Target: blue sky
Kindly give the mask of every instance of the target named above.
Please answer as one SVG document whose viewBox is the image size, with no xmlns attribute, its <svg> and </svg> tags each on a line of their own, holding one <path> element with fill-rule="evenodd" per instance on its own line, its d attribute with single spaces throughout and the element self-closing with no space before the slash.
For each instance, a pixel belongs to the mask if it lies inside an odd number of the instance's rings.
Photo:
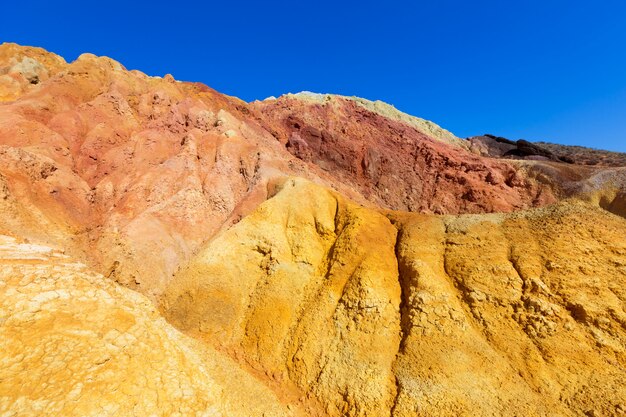
<svg viewBox="0 0 626 417">
<path fill-rule="evenodd" d="M 135 1 L 75 2 L 30 0 L 26 2 L 11 1 L 4 4 L 0 40 L 40 46 L 73 60 L 83 51 L 110 56 L 131 69 L 139 69 L 151 75 L 173 74 L 177 79 L 200 81 L 218 90 L 248 101 L 303 90 L 353 95 L 386 101 L 406 112 L 435 121 L 460 136 L 491 133 L 515 139 L 541 140 L 626 151 L 626 1 L 461 1 L 443 0 L 417 1 L 227 1 L 186 2 Z"/>
</svg>

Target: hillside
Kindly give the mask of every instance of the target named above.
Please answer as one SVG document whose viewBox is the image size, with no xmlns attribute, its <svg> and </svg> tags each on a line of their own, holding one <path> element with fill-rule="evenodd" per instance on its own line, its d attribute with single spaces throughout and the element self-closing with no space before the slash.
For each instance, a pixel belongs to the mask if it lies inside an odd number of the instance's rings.
<svg viewBox="0 0 626 417">
<path fill-rule="evenodd" d="M 72 63 L 42 49 L 5 43 L 0 46 L 0 341 L 0 410 L 8 415 L 236 415 L 246 416 L 573 415 L 616 415 L 626 412 L 626 292 L 626 169 L 617 163 L 590 164 L 598 153 L 566 153 L 571 161 L 555 158 L 513 158 L 486 136 L 467 142 L 431 122 L 405 114 L 384 103 L 334 95 L 298 94 L 247 103 L 201 84 L 145 75 L 108 58 L 84 54 Z M 562 149 L 545 147 L 556 156 Z"/>
<path fill-rule="evenodd" d="M 626 166 L 626 153 L 608 151 L 599 149 L 595 149 L 579 146 L 564 145 L 544 142 L 537 142 L 538 145 L 552 152 L 573 159 L 577 164 L 586 165 L 611 166 L 616 167 L 622 167 Z"/>
</svg>

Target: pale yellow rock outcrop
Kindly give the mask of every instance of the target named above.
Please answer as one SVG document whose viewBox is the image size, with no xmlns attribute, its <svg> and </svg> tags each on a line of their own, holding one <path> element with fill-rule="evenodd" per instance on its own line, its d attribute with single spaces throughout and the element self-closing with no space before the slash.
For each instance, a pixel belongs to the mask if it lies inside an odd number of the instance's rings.
<svg viewBox="0 0 626 417">
<path fill-rule="evenodd" d="M 0 416 L 245 416 L 275 416 L 298 415 L 281 404 L 273 392 L 239 367 L 235 361 L 207 346 L 203 346 L 171 327 L 156 311 L 146 297 L 113 283 L 100 275 L 89 272 L 84 265 L 73 262 L 59 252 L 43 246 L 17 243 L 12 237 L 0 236 Z"/>
</svg>

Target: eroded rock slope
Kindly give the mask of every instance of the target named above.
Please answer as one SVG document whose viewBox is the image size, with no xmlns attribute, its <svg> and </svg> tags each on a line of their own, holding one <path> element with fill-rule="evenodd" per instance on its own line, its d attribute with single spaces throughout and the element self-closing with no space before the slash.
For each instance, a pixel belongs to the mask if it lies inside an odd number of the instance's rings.
<svg viewBox="0 0 626 417">
<path fill-rule="evenodd" d="M 616 202 L 596 195 L 610 176 L 594 168 L 572 179 L 563 174 L 561 165 L 515 163 L 476 156 L 468 151 L 463 141 L 433 123 L 401 113 L 385 104 L 332 96 L 291 95 L 250 104 L 221 94 L 201 84 L 175 81 L 170 75 L 160 78 L 128 70 L 112 59 L 84 54 L 72 63 L 41 49 L 2 43 L 0 57 L 0 231 L 61 246 L 103 274 L 154 298 L 158 297 L 176 269 L 220 229 L 234 223 L 266 198 L 266 182 L 281 176 L 300 176 L 334 189 L 364 205 L 431 213 L 506 212 L 549 204 L 561 198 L 578 194 L 593 178 L 590 195 L 608 208 L 623 205 L 623 183 L 617 187 Z"/>
<path fill-rule="evenodd" d="M 358 206 L 326 190 L 300 180 L 288 180 L 277 195 L 209 244 L 188 266 L 179 272 L 166 292 L 161 306 L 168 320 L 187 333 L 232 352 L 279 383 L 295 384 L 306 398 L 313 395 L 331 416 L 488 415 L 577 415 L 589 411 L 612 414 L 623 407 L 625 366 L 626 316 L 624 311 L 626 275 L 626 220 L 586 203 L 568 203 L 516 214 L 442 217 L 370 210 Z"/>
<path fill-rule="evenodd" d="M 383 103 L 329 95 L 297 94 L 250 104 L 201 85 L 129 71 L 112 59 L 85 54 L 71 63 L 41 49 L 0 44 L 0 248 L 0 410 L 7 415 L 307 415 L 311 416 L 516 415 L 617 415 L 625 413 L 626 273 L 626 168 L 586 166 L 549 161 L 514 161 L 488 157 L 433 123 L 407 115 Z"/>
<path fill-rule="evenodd" d="M 164 320 L 146 297 L 117 285 L 53 248 L 19 242 L 7 236 L 0 236 L 0 408 L 5 416 L 73 415 L 78 416 L 146 416 L 150 415 L 173 416 L 276 416 L 299 415 L 296 409 L 281 404 L 276 395 L 226 356 L 183 335 Z"/>
</svg>

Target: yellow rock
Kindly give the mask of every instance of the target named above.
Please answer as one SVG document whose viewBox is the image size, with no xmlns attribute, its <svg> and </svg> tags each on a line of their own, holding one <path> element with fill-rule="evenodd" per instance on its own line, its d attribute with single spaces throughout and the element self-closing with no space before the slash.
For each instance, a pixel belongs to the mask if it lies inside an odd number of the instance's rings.
<svg viewBox="0 0 626 417">
<path fill-rule="evenodd" d="M 303 180 L 288 180 L 276 196 L 263 204 L 252 214 L 219 236 L 174 279 L 164 298 L 163 307 L 170 321 L 191 334 L 243 355 L 256 368 L 272 376 L 277 382 L 290 381 L 304 393 L 314 395 L 330 415 L 381 415 L 389 412 L 395 391 L 392 366 L 400 339 L 399 309 L 400 293 L 394 250 L 396 231 L 387 218 L 379 213 L 359 207 Z"/>
<path fill-rule="evenodd" d="M 626 396 L 626 312 L 626 220 L 586 203 L 569 201 L 543 209 L 504 215 L 432 216 L 370 210 L 357 205 L 328 190 L 301 179 L 287 179 L 269 193 L 275 195 L 208 244 L 171 281 L 159 303 L 164 316 L 187 336 L 167 324 L 148 299 L 92 272 L 55 249 L 0 236 L 0 410 L 7 415 L 54 415 L 403 416 L 426 415 L 451 416 L 616 414 Z"/>
<path fill-rule="evenodd" d="M 144 296 L 119 286 L 50 248 L 18 243 L 12 238 L 0 236 L 0 415 L 5 416 L 39 416 L 46 415 L 69 416 L 130 416 L 241 416 L 260 415 L 275 416 L 298 415 L 297 408 L 288 409 L 271 390 L 242 369 L 230 358 L 185 336 L 166 323 Z"/>
<path fill-rule="evenodd" d="M 626 395 L 625 344 L 626 220 L 582 202 L 568 202 L 542 209 L 506 215 L 427 216 L 404 213 L 383 213 L 357 206 L 323 188 L 295 178 L 282 183 L 276 195 L 230 229 L 221 233 L 179 272 L 166 291 L 160 308 L 175 326 L 211 345 L 231 352 L 279 386 L 298 389 L 310 415 L 322 411 L 331 416 L 490 415 L 576 415 L 590 410 L 611 414 Z"/>
</svg>

